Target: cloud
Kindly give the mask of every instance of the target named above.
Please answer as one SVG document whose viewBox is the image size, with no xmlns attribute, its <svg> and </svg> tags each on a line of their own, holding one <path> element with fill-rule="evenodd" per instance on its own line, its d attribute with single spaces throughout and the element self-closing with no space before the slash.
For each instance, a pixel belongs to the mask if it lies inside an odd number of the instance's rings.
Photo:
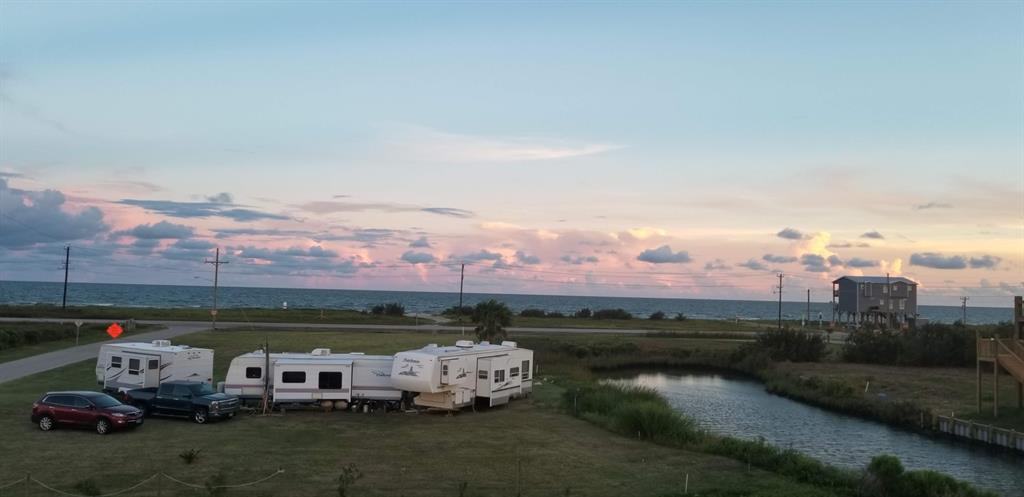
<svg viewBox="0 0 1024 497">
<path fill-rule="evenodd" d="M 76 213 L 65 212 L 64 208 L 66 200 L 64 194 L 56 190 L 33 191 L 10 188 L 6 179 L 0 178 L 0 246 L 11 248 L 26 248 L 40 243 L 61 242 L 92 238 L 107 231 L 109 227 L 104 221 L 102 211 L 95 207 L 88 207 Z"/>
<path fill-rule="evenodd" d="M 453 255 L 449 257 L 449 259 L 461 262 L 470 263 L 487 260 L 488 261 L 493 261 L 502 260 L 503 256 L 499 253 L 489 251 L 485 249 L 479 250 L 479 252 L 461 255 Z"/>
<path fill-rule="evenodd" d="M 419 126 L 401 126 L 394 130 L 394 136 L 385 141 L 388 148 L 414 160 L 424 160 L 451 163 L 511 162 L 536 161 L 570 158 L 604 153 L 621 147 L 615 145 L 599 143 L 585 143 L 551 139 L 519 137 L 483 137 L 441 131 Z"/>
<path fill-rule="evenodd" d="M 861 238 L 876 239 L 881 240 L 886 238 L 879 232 L 877 231 L 870 231 L 864 233 L 859 237 Z"/>
<path fill-rule="evenodd" d="M 462 218 L 470 218 L 475 216 L 474 212 L 468 210 L 449 207 L 425 207 L 395 203 L 377 202 L 319 201 L 313 201 L 295 206 L 302 210 L 318 214 L 328 214 L 344 212 L 359 212 L 374 211 L 390 213 L 421 212 L 449 217 Z"/>
<path fill-rule="evenodd" d="M 834 243 L 830 243 L 825 247 L 829 249 L 840 248 L 869 248 L 872 246 L 868 243 L 864 242 L 860 242 L 855 244 L 850 242 L 838 242 Z"/>
<path fill-rule="evenodd" d="M 288 220 L 286 216 L 237 207 L 229 208 L 231 204 L 225 204 L 217 202 L 182 202 L 166 200 L 154 200 L 122 199 L 115 203 L 135 206 L 172 217 L 183 218 L 194 218 L 223 217 L 242 222 L 267 219 L 274 220 Z"/>
<path fill-rule="evenodd" d="M 984 255 L 978 258 L 972 257 L 968 261 L 970 268 L 978 268 L 993 269 L 1001 263 L 1001 258 L 989 255 Z"/>
<path fill-rule="evenodd" d="M 828 259 L 829 265 L 835 267 L 840 267 L 844 265 L 844 262 L 839 257 L 835 255 L 832 255 L 828 257 Z"/>
<path fill-rule="evenodd" d="M 227 192 L 222 192 L 215 195 L 206 197 L 206 200 L 211 203 L 222 204 L 234 204 L 233 199 L 231 195 Z"/>
<path fill-rule="evenodd" d="M 790 263 L 795 262 L 799 259 L 794 256 L 778 256 L 771 254 L 766 254 L 761 257 L 765 261 L 773 263 Z"/>
<path fill-rule="evenodd" d="M 245 228 L 215 228 L 210 231 L 216 233 L 216 238 L 231 238 L 237 236 L 256 236 L 279 237 L 289 237 L 294 238 L 296 237 L 309 238 L 316 236 L 316 232 L 301 230 L 273 229 Z"/>
<path fill-rule="evenodd" d="M 924 204 L 915 205 L 913 208 L 916 210 L 939 209 L 948 209 L 953 208 L 953 204 L 941 202 L 936 202 L 932 201 Z"/>
<path fill-rule="evenodd" d="M 707 262 L 704 267 L 704 271 L 730 270 L 731 268 L 726 264 L 724 260 L 716 258 L 712 261 Z"/>
<path fill-rule="evenodd" d="M 567 254 L 560 257 L 560 260 L 568 264 L 576 265 L 580 265 L 590 263 L 598 263 L 599 259 L 595 256 L 575 256 Z"/>
<path fill-rule="evenodd" d="M 130 229 L 116 232 L 112 235 L 119 236 L 130 236 L 141 239 L 182 239 L 192 237 L 194 231 L 192 227 L 171 223 L 164 220 L 154 224 L 142 224 Z"/>
<path fill-rule="evenodd" d="M 191 239 L 180 239 L 165 250 L 160 252 L 160 256 L 168 259 L 201 262 L 209 255 L 211 250 L 215 248 L 214 244 L 205 240 Z"/>
<path fill-rule="evenodd" d="M 664 245 L 655 249 L 646 249 L 637 256 L 637 260 L 654 264 L 673 263 L 690 263 L 692 260 L 687 251 L 673 252 L 669 245 Z"/>
<path fill-rule="evenodd" d="M 915 253 L 911 255 L 909 264 L 937 269 L 963 269 L 967 267 L 967 262 L 965 258 L 961 256 L 952 256 L 946 257 L 939 253 L 928 252 L 924 253 Z"/>
<path fill-rule="evenodd" d="M 880 261 L 876 260 L 862 259 L 863 258 L 853 257 L 846 262 L 846 267 L 857 268 L 861 268 L 876 267 L 880 266 Z"/>
<path fill-rule="evenodd" d="M 128 248 L 129 253 L 136 255 L 150 255 L 160 243 L 160 239 L 155 239 L 139 238 L 134 241 L 129 249 Z"/>
<path fill-rule="evenodd" d="M 761 271 L 765 271 L 769 269 L 768 267 L 755 259 L 751 258 L 744 262 L 735 264 L 739 267 L 744 267 L 753 270 Z"/>
<path fill-rule="evenodd" d="M 414 248 L 430 248 L 431 244 L 430 243 L 425 236 L 421 236 L 421 237 L 409 243 L 409 247 Z"/>
<path fill-rule="evenodd" d="M 798 240 L 805 239 L 806 235 L 800 231 L 792 228 L 787 227 L 783 229 L 776 233 L 776 237 L 777 236 L 784 239 L 794 240 Z"/>
<path fill-rule="evenodd" d="M 308 248 L 294 247 L 283 249 L 274 249 L 251 246 L 227 247 L 227 254 L 239 260 L 238 265 L 233 267 L 234 272 L 264 276 L 269 275 L 284 275 L 307 276 L 323 275 L 324 273 L 353 274 L 363 268 L 372 267 L 372 264 L 364 262 L 358 257 L 354 256 L 343 258 L 335 251 L 326 249 L 317 244 Z"/>
<path fill-rule="evenodd" d="M 401 260 L 413 264 L 421 264 L 432 263 L 437 260 L 435 256 L 429 253 L 423 252 L 416 252 L 411 250 L 401 254 Z"/>
<path fill-rule="evenodd" d="M 529 265 L 533 265 L 540 264 L 541 260 L 539 256 L 533 255 L 527 255 L 524 251 L 520 250 L 515 253 L 515 257 L 518 262 L 522 264 Z"/>
<path fill-rule="evenodd" d="M 804 269 L 809 272 L 829 272 L 829 266 L 825 257 L 817 254 L 808 254 L 803 254 L 800 258 L 800 263 L 804 265 Z"/>
</svg>

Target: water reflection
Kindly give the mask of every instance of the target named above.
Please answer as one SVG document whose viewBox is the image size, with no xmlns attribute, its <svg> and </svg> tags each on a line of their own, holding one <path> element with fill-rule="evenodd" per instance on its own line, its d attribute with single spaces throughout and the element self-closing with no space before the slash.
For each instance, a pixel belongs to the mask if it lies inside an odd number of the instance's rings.
<svg viewBox="0 0 1024 497">
<path fill-rule="evenodd" d="M 862 468 L 876 455 L 885 453 L 898 456 L 908 469 L 929 469 L 941 472 L 1012 497 L 1024 497 L 1024 457 L 1000 451 L 924 436 L 878 423 L 830 412 L 767 393 L 760 383 L 743 378 L 716 374 L 690 373 L 669 374 L 659 373 L 637 373 L 613 380 L 656 389 L 664 395 L 673 406 L 694 419 L 704 428 L 712 432 L 750 439 L 762 437 L 771 444 L 794 449 L 833 465 L 852 468 Z"/>
</svg>

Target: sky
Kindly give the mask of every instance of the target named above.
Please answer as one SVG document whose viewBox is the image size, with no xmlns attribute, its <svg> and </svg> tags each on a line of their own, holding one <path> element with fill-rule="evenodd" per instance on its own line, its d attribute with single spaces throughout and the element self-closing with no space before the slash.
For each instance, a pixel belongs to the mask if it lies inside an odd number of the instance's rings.
<svg viewBox="0 0 1024 497">
<path fill-rule="evenodd" d="M 0 280 L 60 281 L 65 245 L 71 245 L 71 281 L 208 285 L 216 248 L 230 264 L 222 266 L 221 285 L 458 291 L 460 265 L 466 264 L 466 291 L 545 294 L 772 299 L 778 273 L 785 274 L 785 299 L 829 300 L 832 280 L 843 275 L 901 275 L 919 282 L 924 303 L 951 304 L 968 294 L 976 305 L 1009 306 L 1011 295 L 1024 293 L 1024 3 L 1018 2 L 120 2 L 0 2 Z"/>
</svg>

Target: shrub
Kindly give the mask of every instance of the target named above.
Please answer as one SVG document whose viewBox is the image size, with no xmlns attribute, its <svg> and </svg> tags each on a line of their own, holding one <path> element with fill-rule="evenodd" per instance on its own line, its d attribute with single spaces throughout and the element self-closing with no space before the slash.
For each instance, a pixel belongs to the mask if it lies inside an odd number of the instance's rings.
<svg viewBox="0 0 1024 497">
<path fill-rule="evenodd" d="M 446 317 L 471 316 L 473 311 L 473 306 L 452 306 L 442 311 L 441 315 Z"/>
<path fill-rule="evenodd" d="M 664 320 L 666 316 L 666 314 L 665 313 L 661 311 L 657 311 L 649 316 L 648 319 L 651 320 Z"/>
<path fill-rule="evenodd" d="M 958 367 L 974 365 L 976 350 L 974 333 L 964 327 L 941 324 L 928 324 L 915 329 L 900 331 L 883 330 L 877 331 L 863 331 L 850 334 L 843 348 L 843 359 L 848 362 L 931 367 Z M 994 327 L 991 332 L 996 334 L 1000 333 L 999 327 Z"/>
<path fill-rule="evenodd" d="M 593 317 L 597 319 L 611 319 L 628 320 L 633 318 L 632 314 L 620 308 L 615 309 L 602 309 L 594 312 Z"/>
<path fill-rule="evenodd" d="M 772 361 L 815 362 L 822 360 L 826 350 L 826 343 L 820 334 L 785 328 L 779 331 L 767 331 L 758 333 L 754 345 L 754 351 L 765 352 Z M 748 345 L 747 352 L 751 351 Z"/>
<path fill-rule="evenodd" d="M 674 318 L 674 320 L 679 321 L 685 321 L 688 319 L 687 318 L 684 314 L 680 313 L 677 313 Z"/>
<path fill-rule="evenodd" d="M 383 304 L 374 305 L 371 309 L 371 314 L 377 315 L 398 316 L 404 316 L 405 312 L 405 309 L 403 305 L 399 303 L 389 303 Z"/>
<path fill-rule="evenodd" d="M 503 303 L 493 299 L 477 304 L 474 308 L 471 319 L 477 325 L 475 329 L 479 340 L 485 340 L 495 342 L 503 340 L 507 337 L 507 333 L 506 329 L 509 325 L 511 321 L 512 311 Z"/>
<path fill-rule="evenodd" d="M 201 451 L 201 449 L 192 448 L 179 453 L 179 457 L 187 464 L 191 464 L 197 460 Z"/>
<path fill-rule="evenodd" d="M 349 488 L 359 479 L 363 476 L 361 472 L 354 463 L 350 463 L 342 468 L 340 474 L 337 479 L 338 484 L 337 491 L 339 497 L 346 497 Z"/>
<path fill-rule="evenodd" d="M 557 311 L 550 311 L 552 312 L 548 312 L 546 317 L 551 318 L 563 318 L 566 316 L 562 313 Z"/>
<path fill-rule="evenodd" d="M 547 314 L 544 310 L 538 309 L 524 309 L 518 314 L 522 317 L 527 317 L 542 318 L 547 316 Z"/>
<path fill-rule="evenodd" d="M 592 317 L 592 311 L 588 308 L 582 308 L 574 313 L 574 317 L 579 318 L 588 318 Z"/>
</svg>

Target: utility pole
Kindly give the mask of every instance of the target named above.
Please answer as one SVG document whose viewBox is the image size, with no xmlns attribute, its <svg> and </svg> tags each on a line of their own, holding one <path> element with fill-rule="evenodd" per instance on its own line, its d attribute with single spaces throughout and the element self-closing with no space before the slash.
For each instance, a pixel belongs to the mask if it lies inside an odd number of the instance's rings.
<svg viewBox="0 0 1024 497">
<path fill-rule="evenodd" d="M 69 263 L 70 249 L 70 244 L 65 247 L 66 254 L 64 266 L 65 271 L 64 278 L 64 282 L 62 304 L 62 310 L 67 308 L 66 307 L 67 288 L 68 282 Z"/>
<path fill-rule="evenodd" d="M 811 290 L 807 288 L 807 301 L 805 317 L 805 321 L 809 324 L 810 324 L 811 315 L 810 314 L 810 298 Z"/>
<path fill-rule="evenodd" d="M 782 328 L 782 311 L 783 279 L 784 275 L 780 272 L 778 275 L 779 283 L 777 288 L 779 296 L 778 309 L 778 328 L 781 332 Z"/>
<path fill-rule="evenodd" d="M 890 283 L 890 275 L 887 271 L 886 276 L 886 288 L 884 293 L 886 302 L 886 307 L 884 308 L 886 316 L 886 326 L 887 330 L 892 324 L 892 313 L 891 311 L 892 307 L 891 300 L 891 295 L 892 287 Z"/>
<path fill-rule="evenodd" d="M 460 329 L 462 325 L 463 303 L 464 273 L 465 263 L 461 264 L 460 281 L 459 305 L 458 310 L 458 317 Z M 465 335 L 465 331 L 463 327 L 462 330 L 462 335 Z"/>
<path fill-rule="evenodd" d="M 222 263 L 227 265 L 228 261 L 221 261 L 219 258 L 219 247 L 216 247 L 215 260 L 212 261 L 208 259 L 205 260 L 205 263 L 214 265 L 215 270 L 215 274 L 213 292 L 213 307 L 211 311 L 212 323 L 212 329 L 216 331 L 216 325 L 218 309 L 217 304 L 219 272 L 219 267 Z"/>
<path fill-rule="evenodd" d="M 967 303 L 970 298 L 966 296 L 962 296 L 961 299 L 962 315 L 961 324 L 966 327 L 967 323 L 966 319 L 967 313 Z"/>
</svg>

